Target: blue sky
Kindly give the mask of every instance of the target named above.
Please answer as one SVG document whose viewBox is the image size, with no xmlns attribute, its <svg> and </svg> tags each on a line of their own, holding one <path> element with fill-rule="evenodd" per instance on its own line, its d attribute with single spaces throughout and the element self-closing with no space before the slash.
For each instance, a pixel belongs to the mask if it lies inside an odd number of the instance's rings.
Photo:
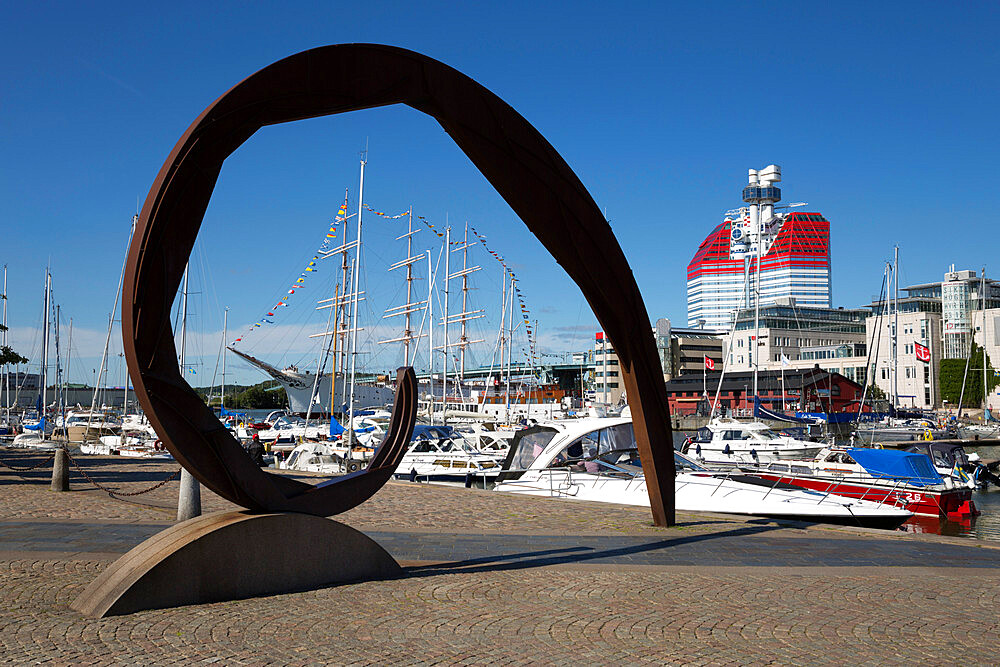
<svg viewBox="0 0 1000 667">
<path fill-rule="evenodd" d="M 786 201 L 806 201 L 832 221 L 835 305 L 860 306 L 879 290 L 883 262 L 899 243 L 903 284 L 939 279 L 950 263 L 1000 276 L 992 241 L 1000 201 L 996 78 L 1000 51 L 994 47 L 1000 16 L 995 4 L 869 3 L 494 3 L 171 3 L 106 3 L 93 6 L 80 3 L 18 3 L 7 8 L 0 36 L 0 262 L 9 266 L 9 323 L 16 348 L 37 363 L 43 269 L 51 262 L 55 298 L 74 325 L 71 380 L 88 381 L 99 360 L 132 215 L 178 137 L 203 108 L 240 79 L 280 58 L 315 46 L 346 42 L 380 42 L 415 49 L 467 73 L 511 104 L 559 150 L 605 210 L 634 269 L 652 319 L 686 323 L 685 268 L 699 242 L 738 200 L 747 169 L 780 163 Z M 393 214 L 410 206 L 436 223 L 472 223 L 515 268 L 533 318 L 539 321 L 541 350 L 551 353 L 588 346 L 597 323 L 578 291 L 435 122 L 410 109 L 392 107 L 263 129 L 227 161 L 199 237 L 192 301 L 193 349 L 201 385 L 214 370 L 224 307 L 230 307 L 230 327 L 237 331 L 261 316 L 313 253 L 348 188 L 356 207 L 359 149 L 369 146 L 365 201 Z M 390 222 L 367 219 L 370 334 L 375 339 L 381 310 L 399 302 L 399 281 L 379 268 L 404 255 Z M 306 300 L 249 350 L 277 363 L 311 363 L 304 335 L 322 329 Z M 478 325 L 489 340 L 500 298 L 499 271 L 481 254 L 474 299 L 492 315 Z M 394 368 L 398 353 L 375 345 L 367 362 L 374 367 Z M 229 370 L 244 382 L 262 377 L 231 359 Z M 312 295 L 330 287 L 317 279 Z"/>
</svg>

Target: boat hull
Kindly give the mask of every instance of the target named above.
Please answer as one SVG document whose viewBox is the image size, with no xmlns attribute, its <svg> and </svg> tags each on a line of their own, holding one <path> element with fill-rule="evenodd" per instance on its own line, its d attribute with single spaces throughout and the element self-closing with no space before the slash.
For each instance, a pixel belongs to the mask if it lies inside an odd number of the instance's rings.
<svg viewBox="0 0 1000 667">
<path fill-rule="evenodd" d="M 964 488 L 945 489 L 940 491 L 908 486 L 902 487 L 897 484 L 886 485 L 863 481 L 855 482 L 829 477 L 788 475 L 762 471 L 754 471 L 755 475 L 768 480 L 790 484 L 815 491 L 905 508 L 915 514 L 925 516 L 945 517 L 951 512 L 956 512 L 964 502 L 971 501 L 972 489 Z"/>
<path fill-rule="evenodd" d="M 683 473 L 677 475 L 675 483 L 675 506 L 678 511 L 707 512 L 888 529 L 894 529 L 913 516 L 913 512 L 888 505 L 884 505 L 796 488 L 792 489 L 759 479 L 752 483 L 732 479 L 728 476 L 708 473 Z M 495 488 L 499 491 L 546 497 L 555 497 L 640 506 L 650 506 L 644 480 L 640 478 L 629 479 L 548 469 L 543 472 L 530 471 L 519 479 L 500 483 Z"/>
</svg>

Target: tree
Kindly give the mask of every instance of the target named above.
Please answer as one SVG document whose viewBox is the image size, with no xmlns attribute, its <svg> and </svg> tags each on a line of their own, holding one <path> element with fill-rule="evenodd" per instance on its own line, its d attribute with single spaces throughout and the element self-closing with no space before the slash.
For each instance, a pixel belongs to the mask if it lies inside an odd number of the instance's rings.
<svg viewBox="0 0 1000 667">
<path fill-rule="evenodd" d="M 871 383 L 868 388 L 868 399 L 873 401 L 878 400 L 884 400 L 887 398 L 885 393 L 877 384 Z"/>
<path fill-rule="evenodd" d="M 14 365 L 27 364 L 29 360 L 17 353 L 9 346 L 0 346 L 0 366 L 9 365 Z M 7 327 L 0 325 L 0 331 L 6 331 Z"/>
<path fill-rule="evenodd" d="M 939 376 L 942 399 L 954 405 L 958 406 L 962 388 L 963 376 L 965 376 L 965 391 L 960 401 L 964 407 L 977 406 L 981 405 L 983 401 L 983 368 L 986 368 L 986 381 L 987 391 L 991 391 L 1000 385 L 1000 377 L 994 369 L 989 356 L 982 347 L 973 342 L 970 358 L 968 362 L 968 372 L 966 377 L 966 359 L 942 359 L 940 363 L 940 371 Z"/>
<path fill-rule="evenodd" d="M 285 407 L 286 397 L 283 391 L 270 389 L 277 386 L 272 380 L 249 387 L 236 395 L 227 395 L 226 402 L 228 408 L 257 409 L 272 409 Z"/>
</svg>

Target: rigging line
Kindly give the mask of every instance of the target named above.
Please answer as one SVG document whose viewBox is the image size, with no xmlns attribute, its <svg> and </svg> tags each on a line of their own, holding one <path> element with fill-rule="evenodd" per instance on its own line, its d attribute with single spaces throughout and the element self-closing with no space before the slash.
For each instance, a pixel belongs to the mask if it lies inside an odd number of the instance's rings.
<svg viewBox="0 0 1000 667">
<path fill-rule="evenodd" d="M 875 380 L 875 371 L 870 372 L 872 376 L 869 380 L 869 372 L 871 369 L 872 351 L 875 345 L 868 345 L 868 355 L 865 359 L 865 385 L 861 392 L 861 403 L 858 407 L 858 420 L 860 421 L 862 413 L 865 407 L 865 400 L 868 395 L 868 385 Z M 885 298 L 886 286 L 886 273 L 882 272 L 882 286 L 879 290 L 879 304 Z M 882 309 L 879 307 L 879 312 L 875 319 L 875 332 L 881 333 L 881 327 Z M 865 343 L 868 343 L 868 335 L 866 331 L 865 336 Z M 878 359 L 877 352 L 875 358 Z"/>
<path fill-rule="evenodd" d="M 882 274 L 882 279 L 885 286 L 884 297 L 880 294 L 881 302 L 878 315 L 875 320 L 875 329 L 876 333 L 875 344 L 875 365 L 878 366 L 878 355 L 880 344 L 882 340 L 882 324 L 883 314 L 887 320 L 889 316 L 889 268 L 887 262 L 885 273 Z M 872 428 L 870 445 L 875 443 L 875 420 L 872 418 Z M 875 382 L 875 371 L 872 369 L 872 382 Z"/>
</svg>

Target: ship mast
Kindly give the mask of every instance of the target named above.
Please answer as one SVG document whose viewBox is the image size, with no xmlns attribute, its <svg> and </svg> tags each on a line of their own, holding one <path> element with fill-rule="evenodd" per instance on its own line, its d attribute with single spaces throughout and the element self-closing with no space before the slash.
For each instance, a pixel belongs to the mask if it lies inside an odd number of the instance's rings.
<svg viewBox="0 0 1000 667">
<path fill-rule="evenodd" d="M 460 360 L 458 372 L 458 381 L 460 394 L 464 403 L 464 377 L 466 361 L 466 348 L 471 344 L 482 342 L 485 339 L 469 340 L 467 333 L 467 324 L 470 320 L 479 319 L 485 316 L 483 309 L 468 311 L 468 275 L 482 269 L 480 265 L 469 267 L 468 262 L 468 250 L 470 246 L 468 239 L 468 225 L 466 221 L 463 240 L 452 252 L 463 251 L 462 268 L 448 277 L 451 278 L 462 277 L 462 312 L 452 317 L 452 323 L 460 323 L 461 327 L 459 341 L 454 345 L 460 349 Z"/>
<path fill-rule="evenodd" d="M 451 227 L 447 223 L 447 215 L 444 245 L 445 260 L 444 291 L 444 304 L 443 331 L 444 343 L 441 348 L 443 355 L 442 388 L 442 424 L 447 425 L 447 394 L 449 355 L 449 334 L 448 330 L 449 318 L 449 295 L 450 271 Z"/>
<path fill-rule="evenodd" d="M 406 299 L 403 305 L 387 309 L 382 319 L 386 319 L 401 315 L 405 316 L 403 335 L 399 337 L 380 341 L 379 344 L 386 344 L 396 342 L 402 342 L 404 347 L 404 366 L 412 366 L 412 361 L 411 346 L 417 340 L 427 334 L 414 334 L 412 327 L 412 313 L 424 310 L 429 302 L 429 298 L 425 301 L 413 302 L 412 285 L 414 280 L 413 273 L 413 265 L 425 258 L 425 253 L 413 256 L 413 236 L 421 230 L 413 228 L 412 205 L 407 214 L 409 222 L 407 232 L 394 239 L 398 241 L 405 238 L 407 242 L 406 258 L 389 266 L 387 270 L 391 271 L 406 266 Z M 428 252 L 426 259 L 430 265 L 430 257 Z"/>
</svg>

